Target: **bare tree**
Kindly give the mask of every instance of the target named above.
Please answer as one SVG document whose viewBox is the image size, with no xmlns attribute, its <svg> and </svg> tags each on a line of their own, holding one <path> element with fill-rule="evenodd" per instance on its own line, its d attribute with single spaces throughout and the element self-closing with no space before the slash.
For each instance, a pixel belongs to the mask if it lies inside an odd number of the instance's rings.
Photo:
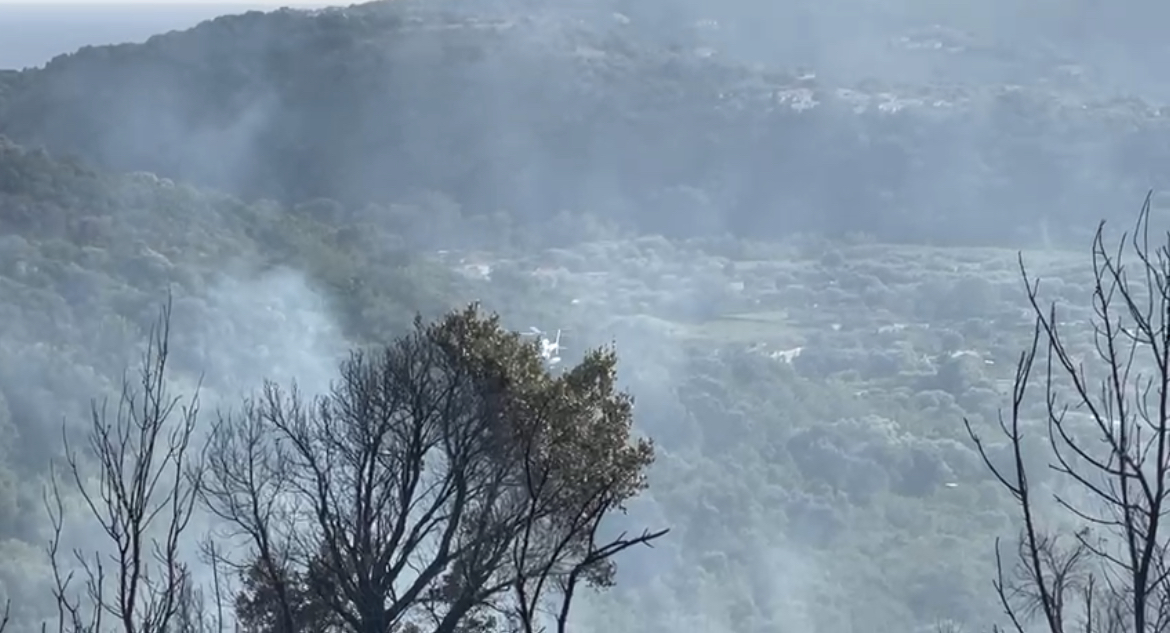
<svg viewBox="0 0 1170 633">
<path fill-rule="evenodd" d="M 1145 633 L 1170 629 L 1170 613 L 1167 559 L 1168 536 L 1160 521 L 1166 512 L 1170 463 L 1170 232 L 1162 244 L 1150 245 L 1150 195 L 1146 197 L 1133 232 L 1123 236 L 1115 250 L 1105 247 L 1104 222 L 1098 227 L 1092 247 L 1093 362 L 1084 363 L 1066 338 L 1056 304 L 1041 306 L 1039 282 L 1031 278 L 1020 258 L 1020 267 L 1035 318 L 1031 342 L 1019 359 L 1009 415 L 1000 417 L 1000 427 L 1011 449 L 1011 464 L 994 465 L 987 446 L 968 421 L 966 428 L 989 468 L 1014 498 L 1023 518 L 1020 539 L 1006 562 L 997 540 L 997 594 L 1014 630 L 1023 633 L 1037 618 L 1050 633 Z M 1046 512 L 1035 492 L 1023 448 L 1029 388 L 1036 382 L 1035 368 L 1040 367 L 1051 471 L 1056 479 L 1055 505 Z M 1076 527 L 1063 536 L 1054 526 L 1056 512 L 1064 512 Z"/>
<path fill-rule="evenodd" d="M 63 430 L 68 471 L 81 501 L 102 532 L 111 552 L 72 550 L 72 561 L 81 573 L 82 588 L 74 589 L 75 572 L 66 570 L 70 562 L 61 558 L 67 493 L 54 472 L 45 500 L 53 535 L 48 548 L 54 576 L 59 631 L 98 633 L 112 628 L 128 633 L 161 633 L 171 630 L 192 605 L 191 577 L 179 551 L 195 505 L 201 476 L 200 453 L 192 445 L 198 413 L 198 393 L 185 405 L 167 389 L 167 369 L 171 303 L 169 298 L 150 334 L 136 386 L 125 379 L 116 413 L 111 420 L 105 402 L 92 404 L 87 450 L 81 455 L 70 446 L 69 434 Z"/>
<path fill-rule="evenodd" d="M 413 333 L 376 352 L 353 354 L 341 367 L 340 377 L 328 395 L 310 401 L 270 384 L 236 416 L 224 417 L 216 427 L 203 500 L 246 543 L 248 554 L 241 562 L 251 587 L 239 598 L 237 613 L 245 630 L 286 633 L 331 630 L 378 633 L 427 629 L 441 633 L 480 631 L 538 631 L 550 624 L 564 632 L 574 592 L 584 583 L 602 587 L 613 581 L 613 557 L 631 546 L 651 542 L 667 531 L 602 538 L 601 522 L 645 487 L 644 470 L 654 460 L 651 443 L 631 437 L 631 398 L 614 387 L 614 353 L 599 350 L 559 376 L 550 376 L 535 347 L 501 328 L 496 317 L 483 318 L 473 306 L 428 325 L 417 319 Z"/>
</svg>

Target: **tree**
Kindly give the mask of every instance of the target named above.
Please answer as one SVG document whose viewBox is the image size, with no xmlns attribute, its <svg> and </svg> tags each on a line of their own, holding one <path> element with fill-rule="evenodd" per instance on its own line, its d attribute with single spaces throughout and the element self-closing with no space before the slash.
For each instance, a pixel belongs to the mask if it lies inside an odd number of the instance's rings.
<svg viewBox="0 0 1170 633">
<path fill-rule="evenodd" d="M 81 457 L 71 446 L 63 426 L 68 471 L 82 504 L 99 527 L 112 552 L 73 550 L 73 558 L 83 577 L 83 590 L 75 591 L 72 586 L 76 572 L 68 571 L 60 553 L 67 496 L 55 475 L 45 499 L 53 533 L 48 549 L 55 584 L 54 595 L 58 612 L 58 632 L 99 633 L 112 628 L 127 633 L 163 633 L 174 629 L 191 605 L 191 575 L 180 551 L 196 502 L 201 472 L 200 453 L 192 450 L 198 412 L 197 394 L 186 403 L 168 393 L 167 374 L 171 304 L 168 300 L 151 332 L 136 386 L 126 379 L 115 415 L 111 420 L 105 404 L 93 403 L 86 453 Z M 90 459 L 97 465 L 91 481 Z"/>
<path fill-rule="evenodd" d="M 1065 333 L 1056 305 L 1041 306 L 1038 282 L 1029 276 L 1021 255 L 1020 266 L 1035 320 L 1030 346 L 1019 357 L 1009 416 L 1001 416 L 1000 427 L 1011 449 L 1011 464 L 995 465 L 989 456 L 990 450 L 968 421 L 967 430 L 991 471 L 1015 499 L 1023 521 L 1017 547 L 1009 549 L 1007 562 L 996 542 L 998 576 L 994 586 L 1013 629 L 1022 633 L 1036 616 L 1051 633 L 1079 631 L 1094 633 L 1165 631 L 1170 624 L 1170 567 L 1166 566 L 1169 534 L 1160 521 L 1168 510 L 1170 450 L 1170 232 L 1162 244 L 1151 247 L 1150 200 L 1147 196 L 1132 234 L 1123 235 L 1116 250 L 1106 249 L 1102 222 L 1092 244 L 1093 306 L 1092 362 L 1083 363 Z M 1055 504 L 1045 505 L 1035 489 L 1024 445 L 1029 389 L 1038 380 L 1044 392 L 1044 415 L 1054 477 Z M 1074 525 L 1065 533 L 1055 527 L 1061 518 Z"/>
<path fill-rule="evenodd" d="M 237 564 L 247 579 L 237 602 L 237 616 L 244 630 L 286 633 L 332 630 L 378 633 L 427 629 L 441 633 L 481 631 L 539 631 L 551 623 L 564 632 L 574 597 L 582 586 L 607 587 L 614 581 L 615 557 L 625 549 L 661 538 L 668 530 L 605 537 L 603 522 L 645 487 L 645 471 L 655 456 L 651 442 L 632 437 L 632 398 L 615 387 L 616 354 L 599 348 L 559 375 L 551 375 L 534 345 L 501 328 L 497 316 L 482 316 L 474 305 L 427 325 L 417 318 L 413 332 L 378 350 L 354 352 L 341 366 L 339 378 L 326 395 L 310 400 L 270 383 L 236 414 L 223 416 L 214 428 L 203 497 L 207 507 L 232 529 L 226 536 L 241 538 L 248 555 Z"/>
</svg>

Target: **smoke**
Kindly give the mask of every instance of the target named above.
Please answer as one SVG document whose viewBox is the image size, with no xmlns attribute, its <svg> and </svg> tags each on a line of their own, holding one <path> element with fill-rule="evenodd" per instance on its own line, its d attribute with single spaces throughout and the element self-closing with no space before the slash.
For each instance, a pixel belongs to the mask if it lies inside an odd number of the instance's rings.
<svg viewBox="0 0 1170 633">
<path fill-rule="evenodd" d="M 326 297 L 314 289 L 303 273 L 287 267 L 248 271 L 244 264 L 225 269 L 204 295 L 176 299 L 174 311 L 175 348 L 190 376 L 196 368 L 205 378 L 205 386 L 215 394 L 211 404 L 230 403 L 260 387 L 263 380 L 271 380 L 283 385 L 295 383 L 306 395 L 326 392 L 351 343 L 342 334 Z"/>
<path fill-rule="evenodd" d="M 1035 137 L 1060 136 L 1060 130 L 1006 129 L 1018 106 L 998 103 L 983 90 L 1023 82 L 1087 102 L 1125 87 L 1158 92 L 1144 69 L 1122 83 L 1129 61 L 1154 59 L 1137 42 L 1081 50 L 1083 26 L 1097 19 L 1127 23 L 1090 2 L 1046 3 L 1024 9 L 1004 2 L 942 7 L 916 1 L 763 3 L 755 0 L 574 4 L 514 1 L 486 3 L 383 2 L 315 13 L 284 11 L 227 18 L 151 39 L 125 63 L 105 64 L 121 50 L 87 51 L 53 61 L 34 97 L 23 95 L 12 106 L 12 120 L 43 122 L 11 133 L 21 141 L 75 153 L 117 170 L 145 170 L 254 198 L 275 196 L 292 203 L 329 196 L 349 206 L 396 203 L 428 189 L 448 195 L 468 214 L 504 213 L 523 222 L 540 222 L 563 209 L 613 218 L 644 231 L 680 235 L 821 229 L 948 240 L 946 219 L 920 221 L 931 213 L 978 218 L 983 207 L 1097 216 L 1100 201 L 1116 198 L 1118 187 L 1098 185 L 1100 174 L 1124 175 L 1121 186 L 1140 193 L 1158 174 L 1130 166 L 1151 160 L 1157 146 L 1096 132 L 1095 148 L 1039 148 Z M 796 116 L 779 96 L 784 75 L 809 75 L 817 106 Z M 624 69 L 642 65 L 683 70 L 686 77 L 712 77 L 711 85 L 673 84 L 672 71 L 651 78 L 624 75 Z M 1018 244 L 1043 242 L 1042 225 L 1020 222 Z M 389 35 L 374 41 L 347 34 L 378 28 Z M 905 128 L 907 115 L 916 132 L 887 139 L 885 130 Z M 722 108 L 746 108 L 728 128 Z M 474 230 L 453 228 L 452 242 L 464 241 Z M 848 102 L 841 91 L 865 98 L 866 104 Z M 998 236 L 990 224 L 970 233 Z M 610 91 L 603 100 L 590 92 L 597 85 Z M 932 137 L 908 148 L 904 138 Z M 646 107 L 654 118 L 630 120 Z M 838 115 L 856 106 L 857 121 Z"/>
<path fill-rule="evenodd" d="M 587 8 L 503 2 L 473 6 L 482 16 L 456 38 L 453 25 L 394 32 L 390 41 L 353 47 L 335 33 L 348 23 L 345 11 L 323 12 L 315 40 L 286 42 L 309 19 L 289 13 L 226 20 L 147 42 L 146 58 L 178 58 L 181 63 L 103 63 L 126 49 L 87 52 L 51 63 L 56 80 L 13 114 L 24 117 L 49 102 L 78 127 L 43 125 L 24 141 L 80 151 L 110 169 L 147 169 L 251 196 L 297 197 L 324 189 L 349 202 L 387 204 L 409 191 L 473 182 L 456 202 L 477 211 L 508 213 L 539 226 L 563 207 L 643 220 L 645 233 L 715 235 L 735 227 L 732 207 L 745 207 L 754 221 L 780 209 L 806 208 L 791 221 L 822 227 L 821 212 L 835 204 L 848 209 L 840 223 L 872 229 L 868 212 L 892 189 L 908 207 L 938 209 L 942 232 L 951 216 L 976 217 L 984 207 L 1019 209 L 1021 242 L 1054 246 L 1061 212 L 1092 206 L 1096 200 L 1054 197 L 1067 184 L 1120 173 L 1121 140 L 1101 154 L 1070 147 L 1051 152 L 1025 137 L 1016 169 L 992 168 L 991 137 L 1008 134 L 993 112 L 934 126 L 968 104 L 932 104 L 942 85 L 1054 80 L 1057 65 L 1079 91 L 1087 83 L 1104 94 L 1126 88 L 1156 96 L 1169 93 L 1145 49 L 1094 37 L 1076 59 L 1067 42 L 1081 40 L 1104 10 L 1090 2 L 1043 3 L 1022 15 L 1013 3 L 844 2 L 626 1 Z M 524 267 L 561 266 L 555 295 L 573 301 L 550 311 L 561 321 L 531 323 L 536 306 L 491 305 L 521 327 L 566 328 L 566 364 L 590 346 L 616 342 L 623 382 L 636 395 L 639 430 L 656 438 L 661 456 L 652 478 L 675 485 L 712 457 L 693 447 L 706 435 L 719 435 L 739 410 L 697 419 L 681 401 L 695 361 L 688 326 L 737 301 L 722 269 L 731 258 L 706 257 L 649 237 L 635 243 L 597 242 L 528 257 Z M 332 306 L 304 272 L 289 268 L 263 269 L 246 259 L 219 263 L 205 289 L 175 296 L 172 329 L 175 391 L 191 395 L 199 383 L 205 417 L 237 405 L 267 378 L 312 395 L 326 390 L 351 343 L 339 330 Z M 696 115 L 683 108 L 708 96 L 706 84 L 672 102 L 679 109 L 660 113 L 658 103 L 620 103 L 599 116 L 625 93 L 591 101 L 564 68 L 600 73 L 642 62 L 646 42 L 683 53 L 670 64 L 693 64 L 714 75 L 732 68 L 749 82 L 769 80 L 744 68 L 808 71 L 827 95 L 849 87 L 867 98 L 856 114 L 875 118 L 881 106 L 924 108 L 921 119 L 886 118 L 895 137 L 917 122 L 935 141 L 915 151 L 865 128 L 865 155 L 828 160 L 835 140 L 865 127 L 813 112 L 791 130 L 760 141 L 732 138 L 717 146 L 698 142 L 723 115 Z M 743 631 L 737 612 L 772 613 L 794 631 L 813 631 L 812 586 L 834 578 L 777 527 L 775 532 L 711 546 L 737 550 L 731 557 L 664 547 L 630 554 L 615 599 L 648 600 L 651 606 L 628 605 L 634 623 L 645 610 L 693 630 Z M 103 366 L 76 358 L 88 342 L 29 313 L 6 321 L 9 366 L 0 368 L 12 418 L 54 421 L 65 390 L 104 393 L 116 387 Z M 719 510 L 655 496 L 654 488 L 611 528 L 669 525 L 685 533 L 696 516 L 720 518 Z M 1034 184 L 1029 195 L 995 182 L 986 198 L 970 196 L 994 170 Z M 579 617 L 592 631 L 618 627 L 606 612 L 614 602 L 598 598 Z M 292 81 L 301 76 L 324 77 L 360 91 L 322 95 Z M 368 54 L 378 71 L 347 78 L 337 56 Z M 134 329 L 116 322 L 103 330 L 102 351 L 135 339 Z M 293 190 L 274 191 L 286 153 L 299 159 Z M 635 200 L 628 186 L 645 173 L 668 185 Z M 455 225 L 436 248 L 475 242 L 473 228 Z M 803 194 L 773 186 L 773 178 L 806 173 Z M 632 130 L 653 127 L 662 144 L 647 147 Z M 648 112 L 647 120 L 614 124 L 604 116 Z M 420 4 L 393 2 L 377 6 L 389 15 L 401 5 L 406 16 Z M 463 77 L 435 79 L 435 68 L 462 67 Z M 741 483 L 736 463 L 711 469 Z M 767 114 L 784 107 L 766 84 Z M 874 184 L 856 194 L 843 193 L 853 180 Z M 115 117 L 73 116 L 81 110 L 118 113 Z M 197 91 L 226 86 L 219 101 Z M 85 532 L 74 543 L 88 548 L 97 536 Z M 571 138 L 549 138 L 549 130 L 568 130 Z M 68 313 L 58 305 L 42 305 L 44 313 Z"/>
</svg>

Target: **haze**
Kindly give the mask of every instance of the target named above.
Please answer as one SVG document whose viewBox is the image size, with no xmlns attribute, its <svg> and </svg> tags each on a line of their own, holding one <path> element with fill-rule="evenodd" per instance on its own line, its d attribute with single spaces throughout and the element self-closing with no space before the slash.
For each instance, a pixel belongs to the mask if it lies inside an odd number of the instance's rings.
<svg viewBox="0 0 1170 633">
<path fill-rule="evenodd" d="M 26 2 L 0 2 L 0 68 L 22 68 L 42 65 L 57 55 L 72 52 L 83 46 L 140 42 L 151 36 L 173 30 L 190 28 L 200 22 L 221 15 L 235 14 L 251 10 L 270 10 L 284 6 L 314 8 L 329 5 L 319 2 L 262 0 L 251 2 L 226 3 L 221 0 L 184 0 L 180 1 L 128 0 L 112 3 L 95 0 L 30 0 Z"/>
<path fill-rule="evenodd" d="M 63 440 L 90 430 L 93 400 L 117 398 L 164 301 L 173 301 L 171 387 L 188 397 L 199 387 L 204 425 L 240 412 L 270 379 L 312 397 L 326 393 L 349 351 L 385 346 L 424 321 L 475 301 L 510 331 L 562 337 L 539 361 L 554 377 L 573 370 L 599 345 L 617 349 L 617 384 L 634 396 L 634 428 L 655 441 L 646 491 L 602 524 L 605 535 L 671 528 L 654 547 L 623 551 L 612 590 L 582 592 L 572 620 L 575 633 L 932 633 L 985 630 L 1006 622 L 995 589 L 997 539 L 1010 555 L 1021 508 L 986 464 L 1026 468 L 1044 527 L 1074 537 L 1085 524 L 1050 499 L 1086 504 L 1093 495 L 1052 467 L 1050 407 L 1070 398 L 1069 437 L 1095 437 L 1127 422 L 1098 424 L 1067 381 L 1048 388 L 1043 366 L 1022 402 L 1011 403 L 1018 361 L 1035 334 L 1035 309 L 1056 301 L 1063 360 L 1104 376 L 1099 327 L 1102 273 L 1092 268 L 1099 223 L 1105 252 L 1141 217 L 1160 238 L 1170 223 L 1170 172 L 1170 3 L 1082 0 L 386 0 L 322 11 L 277 9 L 294 2 L 0 3 L 0 595 L 18 606 L 13 633 L 35 632 L 56 613 L 43 546 L 53 532 L 42 503 L 43 483 L 63 468 Z M 238 558 L 251 554 L 220 522 L 200 512 L 182 553 L 205 588 L 212 574 L 194 546 L 209 531 Z M 73 502 L 65 530 L 67 546 L 106 552 L 108 536 Z M 543 389 L 554 382 L 532 363 L 518 379 L 490 383 Z M 1166 281 L 1166 270 L 1145 276 L 1139 259 L 1122 278 Z M 1020 260 L 1041 282 L 1038 297 L 1028 297 Z M 1000 431 L 1001 412 L 1024 429 L 1014 442 Z M 471 351 L 516 350 L 503 334 Z M 298 614 L 327 611 L 304 589 Z M 1115 308 L 1124 329 L 1150 293 L 1134 309 Z M 443 592 L 473 581 L 450 573 Z M 1170 569 L 1170 539 L 1156 548 Z M 1157 377 L 1158 359 L 1139 367 Z M 598 481 L 592 469 L 572 481 Z M 222 633 L 204 626 L 170 630 Z"/>
</svg>

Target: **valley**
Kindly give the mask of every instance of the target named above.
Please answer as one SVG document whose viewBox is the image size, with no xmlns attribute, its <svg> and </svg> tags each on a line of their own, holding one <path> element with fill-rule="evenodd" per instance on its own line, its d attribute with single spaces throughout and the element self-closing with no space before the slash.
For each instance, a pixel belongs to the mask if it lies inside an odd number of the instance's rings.
<svg viewBox="0 0 1170 633">
<path fill-rule="evenodd" d="M 313 395 L 328 393 L 350 352 L 392 346 L 415 326 L 476 302 L 512 332 L 563 332 L 560 359 L 530 384 L 570 375 L 600 347 L 617 350 L 617 383 L 633 397 L 634 430 L 655 443 L 647 489 L 603 524 L 612 533 L 665 525 L 672 531 L 653 546 L 623 553 L 612 589 L 584 594 L 573 609 L 573 631 L 744 633 L 980 630 L 1004 621 L 994 590 L 996 542 L 1017 536 L 1019 509 L 984 461 L 968 430 L 986 439 L 989 462 L 1027 466 L 1046 526 L 1079 529 L 1048 497 L 1084 494 L 1053 470 L 1043 384 L 1020 403 L 1021 455 L 997 432 L 1036 322 L 1019 263 L 1037 280 L 1043 315 L 1052 301 L 1069 361 L 1100 372 L 1092 237 L 1101 219 L 1111 246 L 1131 226 L 1146 190 L 1164 185 L 1170 127 L 1156 87 L 1127 91 L 1107 81 L 1118 57 L 1078 58 L 1045 12 L 1033 7 L 999 37 L 969 8 L 954 8 L 947 27 L 937 6 L 911 2 L 800 4 L 774 23 L 784 42 L 747 41 L 758 7 L 605 3 L 596 6 L 382 0 L 343 8 L 241 12 L 133 44 L 86 47 L 33 69 L 0 71 L 0 562 L 0 597 L 13 603 L 12 632 L 34 631 L 54 615 L 43 493 L 67 455 L 63 441 L 90 429 L 95 403 L 118 397 L 127 369 L 141 358 L 162 304 L 172 305 L 170 379 L 175 393 L 200 394 L 200 434 L 273 381 Z M 75 493 L 63 511 L 69 547 L 96 548 L 100 538 Z M 825 26 L 839 24 L 840 55 L 808 50 Z M 1148 218 L 1155 235 L 1170 229 L 1165 198 L 1155 194 Z M 1070 429 L 1094 432 L 1091 416 L 1074 410 Z M 853 9 L 871 15 L 878 26 L 840 22 Z M 191 528 L 208 532 L 216 521 L 202 514 Z M 189 633 L 221 633 L 205 621 Z"/>
</svg>

